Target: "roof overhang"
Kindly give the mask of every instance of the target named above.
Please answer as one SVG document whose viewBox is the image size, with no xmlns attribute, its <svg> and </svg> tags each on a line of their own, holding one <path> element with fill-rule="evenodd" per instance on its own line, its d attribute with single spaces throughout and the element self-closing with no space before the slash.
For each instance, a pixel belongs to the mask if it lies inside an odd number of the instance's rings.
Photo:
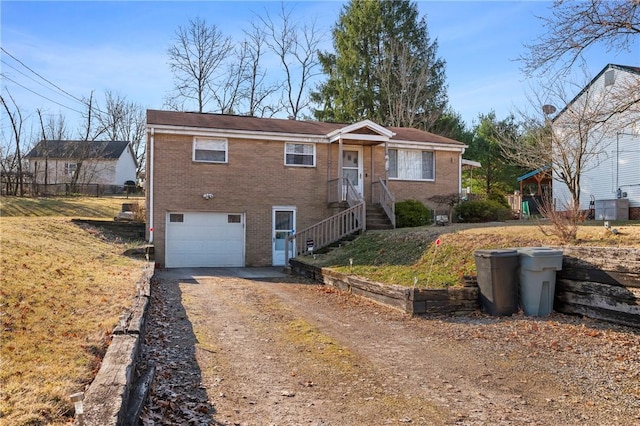
<svg viewBox="0 0 640 426">
<path fill-rule="evenodd" d="M 548 171 L 551 167 L 550 165 L 546 165 L 540 168 L 529 172 L 517 178 L 517 182 L 523 181 L 529 178 L 544 172 Z"/>
<path fill-rule="evenodd" d="M 467 169 L 470 170 L 476 168 L 481 168 L 482 166 L 480 162 L 478 162 L 466 159 L 462 159 L 461 164 L 463 169 Z"/>
<path fill-rule="evenodd" d="M 400 141 L 393 140 L 389 142 L 389 148 L 414 149 L 424 150 L 427 149 L 437 151 L 442 151 L 457 152 L 464 153 L 467 146 L 465 145 L 454 145 L 432 142 Z"/>
<path fill-rule="evenodd" d="M 147 129 L 153 128 L 155 133 L 184 135 L 186 134 L 198 137 L 229 138 L 261 140 L 271 140 L 291 142 L 324 143 L 330 143 L 326 135 L 316 135 L 291 133 L 271 132 L 224 129 L 199 128 L 184 126 L 147 124 Z"/>
<path fill-rule="evenodd" d="M 365 120 L 337 129 L 327 134 L 328 139 L 332 143 L 341 140 L 351 140 L 364 142 L 373 145 L 384 143 L 389 141 L 389 139 L 395 135 L 395 133 L 380 125 L 369 120 Z M 366 129 L 374 133 L 359 133 L 362 129 Z"/>
</svg>

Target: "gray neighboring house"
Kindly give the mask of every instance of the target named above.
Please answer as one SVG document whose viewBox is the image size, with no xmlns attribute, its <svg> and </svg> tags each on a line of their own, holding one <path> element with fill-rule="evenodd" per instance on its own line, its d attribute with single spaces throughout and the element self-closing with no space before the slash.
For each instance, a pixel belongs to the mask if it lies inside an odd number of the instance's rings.
<svg viewBox="0 0 640 426">
<path fill-rule="evenodd" d="M 76 183 L 81 184 L 123 185 L 128 181 L 136 181 L 136 165 L 135 156 L 128 141 L 89 141 L 67 140 L 42 140 L 25 156 L 29 164 L 29 171 L 33 176 L 34 182 L 38 184 L 59 184 L 72 182 L 73 175 L 79 167 L 78 177 Z"/>
<path fill-rule="evenodd" d="M 578 142 L 584 145 L 584 154 L 587 158 L 582 168 L 580 184 L 580 208 L 585 211 L 594 208 L 596 220 L 640 220 L 640 111 L 635 107 L 631 106 L 620 111 L 615 110 L 622 100 L 631 99 L 633 91 L 640 87 L 640 67 L 609 64 L 553 118 L 553 127 L 558 139 L 568 141 L 573 145 L 579 146 Z M 561 210 L 565 209 L 571 199 L 567 185 L 556 176 L 553 181 L 553 196 Z M 556 153 L 554 174 L 559 175 L 563 162 L 562 153 Z"/>
</svg>

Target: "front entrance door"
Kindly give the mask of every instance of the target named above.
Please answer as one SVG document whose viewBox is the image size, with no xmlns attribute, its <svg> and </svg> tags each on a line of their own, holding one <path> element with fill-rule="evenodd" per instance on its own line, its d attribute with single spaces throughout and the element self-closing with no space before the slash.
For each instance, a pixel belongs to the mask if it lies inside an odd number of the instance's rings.
<svg viewBox="0 0 640 426">
<path fill-rule="evenodd" d="M 363 194 L 363 150 L 361 146 L 348 146 L 343 149 L 342 160 L 342 176 L 350 181 L 362 196 Z"/>
<path fill-rule="evenodd" d="M 273 237 L 272 262 L 273 266 L 280 266 L 285 265 L 285 238 L 295 232 L 296 216 L 296 207 L 278 207 L 272 207 Z M 294 244 L 293 242 L 289 244 L 289 258 L 293 258 L 294 248 Z"/>
</svg>

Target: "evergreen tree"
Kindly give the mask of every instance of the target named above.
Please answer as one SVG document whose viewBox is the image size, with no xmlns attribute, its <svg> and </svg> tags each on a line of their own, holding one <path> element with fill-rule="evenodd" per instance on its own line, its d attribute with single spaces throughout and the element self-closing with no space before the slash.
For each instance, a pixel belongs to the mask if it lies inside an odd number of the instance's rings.
<svg viewBox="0 0 640 426">
<path fill-rule="evenodd" d="M 498 121 L 494 112 L 488 114 L 480 114 L 478 123 L 474 129 L 474 137 L 465 153 L 465 158 L 480 162 L 483 166 L 475 171 L 473 176 L 484 181 L 486 194 L 490 194 L 496 190 L 507 193 L 517 189 L 517 177 L 528 171 L 517 166 L 508 160 L 500 144 L 501 139 L 508 137 L 514 140 L 518 139 L 518 127 L 513 116 Z"/>
<path fill-rule="evenodd" d="M 311 98 L 320 107 L 314 111 L 317 120 L 352 123 L 366 118 L 385 125 L 420 127 L 428 130 L 444 111 L 447 101 L 445 78 L 445 62 L 437 56 L 437 41 L 430 40 L 425 17 L 420 18 L 417 5 L 407 0 L 395 1 L 373 0 L 353 0 L 343 8 L 333 31 L 333 41 L 335 53 L 327 52 L 318 54 L 323 71 L 328 77 Z"/>
</svg>

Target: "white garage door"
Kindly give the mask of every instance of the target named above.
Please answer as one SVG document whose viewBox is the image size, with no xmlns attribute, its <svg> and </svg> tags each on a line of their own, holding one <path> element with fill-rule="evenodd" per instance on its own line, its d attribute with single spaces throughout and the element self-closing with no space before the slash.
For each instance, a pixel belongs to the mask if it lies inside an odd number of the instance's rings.
<svg viewBox="0 0 640 426">
<path fill-rule="evenodd" d="M 167 214 L 165 262 L 166 267 L 244 267 L 244 215 L 236 213 L 187 212 L 176 212 Z"/>
</svg>

